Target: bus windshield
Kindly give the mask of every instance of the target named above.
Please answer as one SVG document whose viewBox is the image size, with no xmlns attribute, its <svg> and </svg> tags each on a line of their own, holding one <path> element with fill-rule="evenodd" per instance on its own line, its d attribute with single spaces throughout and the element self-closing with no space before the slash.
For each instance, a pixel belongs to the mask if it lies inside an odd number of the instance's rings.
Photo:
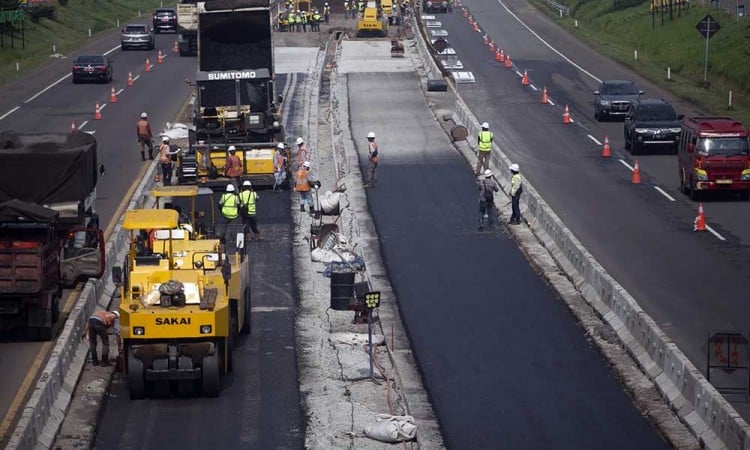
<svg viewBox="0 0 750 450">
<path fill-rule="evenodd" d="M 712 137 L 708 138 L 702 138 L 698 140 L 697 151 L 701 154 L 709 156 L 725 156 L 746 155 L 750 154 L 750 150 L 747 137 L 739 137 L 723 138 Z"/>
</svg>

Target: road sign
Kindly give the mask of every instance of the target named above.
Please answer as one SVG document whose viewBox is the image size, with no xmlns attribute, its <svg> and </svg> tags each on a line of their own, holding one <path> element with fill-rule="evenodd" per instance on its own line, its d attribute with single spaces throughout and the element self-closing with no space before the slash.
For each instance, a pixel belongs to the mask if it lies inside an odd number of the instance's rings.
<svg viewBox="0 0 750 450">
<path fill-rule="evenodd" d="M 704 38 L 709 39 L 719 31 L 720 25 L 717 20 L 710 15 L 706 15 L 696 26 L 696 29 L 702 34 Z"/>
</svg>

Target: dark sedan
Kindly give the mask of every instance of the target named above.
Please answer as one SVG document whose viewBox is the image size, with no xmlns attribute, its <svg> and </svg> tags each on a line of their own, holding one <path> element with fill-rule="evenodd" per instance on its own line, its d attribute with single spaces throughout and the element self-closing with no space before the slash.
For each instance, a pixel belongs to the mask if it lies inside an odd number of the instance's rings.
<svg viewBox="0 0 750 450">
<path fill-rule="evenodd" d="M 112 81 L 113 73 L 112 65 L 108 58 L 102 55 L 89 55 L 76 57 L 72 67 L 72 77 L 73 83 L 78 83 L 82 81 L 96 81 L 108 83 Z"/>
<path fill-rule="evenodd" d="M 639 98 L 644 92 L 638 90 L 633 82 L 628 80 L 606 80 L 601 82 L 598 90 L 594 91 L 595 98 L 594 105 L 594 116 L 596 120 L 602 121 L 614 116 L 624 117 L 627 113 L 632 102 Z"/>
<path fill-rule="evenodd" d="M 166 8 L 164 9 L 157 9 L 153 14 L 153 28 L 156 33 L 159 33 L 165 31 L 177 31 L 177 14 L 175 10 Z"/>
</svg>

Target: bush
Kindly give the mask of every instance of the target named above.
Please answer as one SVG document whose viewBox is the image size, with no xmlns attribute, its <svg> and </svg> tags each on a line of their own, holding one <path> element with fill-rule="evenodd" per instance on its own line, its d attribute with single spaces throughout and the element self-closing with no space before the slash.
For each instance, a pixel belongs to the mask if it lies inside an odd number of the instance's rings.
<svg viewBox="0 0 750 450">
<path fill-rule="evenodd" d="M 42 5 L 36 6 L 29 8 L 28 13 L 30 17 L 32 22 L 38 23 L 41 18 L 46 18 L 50 20 L 54 20 L 55 16 L 55 6 L 47 4 Z"/>
</svg>

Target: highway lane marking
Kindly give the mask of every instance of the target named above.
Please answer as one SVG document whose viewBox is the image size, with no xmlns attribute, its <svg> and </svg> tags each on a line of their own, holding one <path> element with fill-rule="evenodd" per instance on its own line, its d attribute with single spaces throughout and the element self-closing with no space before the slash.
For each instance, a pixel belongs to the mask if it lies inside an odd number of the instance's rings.
<svg viewBox="0 0 750 450">
<path fill-rule="evenodd" d="M 706 229 L 714 235 L 714 236 L 723 241 L 726 241 L 726 239 L 720 234 L 714 230 L 711 226 L 707 225 L 706 224 Z"/>
<path fill-rule="evenodd" d="M 135 81 L 139 79 L 140 78 L 140 74 L 136 75 L 134 78 L 133 76 L 133 81 Z"/>
<path fill-rule="evenodd" d="M 668 194 L 668 193 L 658 186 L 654 186 L 654 188 L 670 201 L 673 202 L 677 201 L 676 200 L 675 198 Z"/>
<path fill-rule="evenodd" d="M 134 192 L 144 177 L 150 165 L 151 164 L 142 165 L 142 166 L 139 172 L 118 206 L 104 233 L 105 241 L 108 240 L 112 232 L 119 221 L 119 217 L 122 216 L 129 204 Z"/>
<path fill-rule="evenodd" d="M 107 103 L 102 103 L 99 107 L 100 113 L 107 105 Z"/>
<path fill-rule="evenodd" d="M 126 89 L 122 88 L 120 89 L 117 91 L 116 91 L 115 95 L 118 96 Z"/>
<path fill-rule="evenodd" d="M 106 56 L 110 54 L 116 50 L 120 48 L 120 45 L 118 45 L 103 53 L 104 56 Z"/>
<path fill-rule="evenodd" d="M 1 116 L 0 115 L 0 120 L 4 119 L 5 118 L 13 113 L 19 109 L 20 109 L 20 106 L 16 106 Z"/>
<path fill-rule="evenodd" d="M 559 51 L 546 41 L 526 24 L 514 13 L 504 4 L 502 0 L 497 0 L 500 5 L 515 19 L 534 36 L 547 47 L 566 61 L 596 81 L 601 83 L 601 79 L 600 79 L 576 63 Z"/>
<path fill-rule="evenodd" d="M 623 159 L 619 159 L 620 164 L 621 163 L 628 168 L 631 172 L 634 171 L 634 167 L 630 165 L 625 161 Z"/>
<path fill-rule="evenodd" d="M 86 126 L 89 122 L 87 119 L 86 121 L 82 122 L 78 127 L 79 130 Z"/>
<path fill-rule="evenodd" d="M 24 103 L 28 103 L 32 101 L 50 89 L 63 81 L 68 78 L 72 76 L 72 75 L 73 74 L 69 73 L 59 79 L 46 87 L 31 97 L 24 101 Z"/>
<path fill-rule="evenodd" d="M 548 103 L 553 106 L 555 106 L 555 104 L 552 100 L 548 98 Z"/>
<path fill-rule="evenodd" d="M 595 138 L 595 137 L 590 134 L 586 135 L 594 142 L 598 145 L 602 145 L 602 143 Z"/>
<path fill-rule="evenodd" d="M 516 74 L 520 77 L 521 77 L 524 75 L 518 71 L 515 71 Z"/>
<path fill-rule="evenodd" d="M 530 86 L 534 91 L 538 91 L 538 90 L 535 85 L 531 84 Z"/>
</svg>

